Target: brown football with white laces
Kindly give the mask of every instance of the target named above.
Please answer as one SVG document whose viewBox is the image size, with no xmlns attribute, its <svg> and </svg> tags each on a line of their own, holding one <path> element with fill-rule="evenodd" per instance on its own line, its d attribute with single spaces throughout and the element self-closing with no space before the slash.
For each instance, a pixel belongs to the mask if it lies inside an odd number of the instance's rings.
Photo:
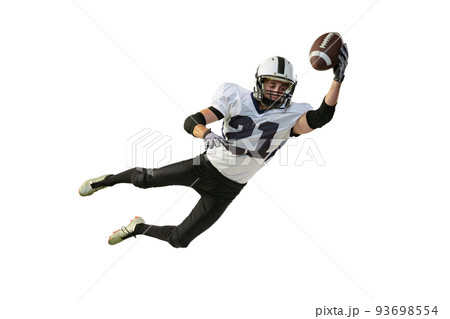
<svg viewBox="0 0 450 319">
<path fill-rule="evenodd" d="M 311 47 L 309 56 L 310 62 L 313 68 L 321 71 L 330 69 L 334 67 L 338 62 L 338 56 L 341 48 L 343 44 L 343 40 L 340 34 L 336 32 L 329 32 L 324 34 L 317 38 Z"/>
</svg>

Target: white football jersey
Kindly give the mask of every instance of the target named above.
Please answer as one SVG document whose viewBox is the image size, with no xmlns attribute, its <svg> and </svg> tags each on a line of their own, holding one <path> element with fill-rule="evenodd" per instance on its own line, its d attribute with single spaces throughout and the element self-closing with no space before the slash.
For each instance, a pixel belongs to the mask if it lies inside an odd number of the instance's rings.
<svg viewBox="0 0 450 319">
<path fill-rule="evenodd" d="M 235 84 L 225 83 L 218 88 L 213 97 L 212 106 L 224 115 L 222 130 L 222 135 L 230 142 L 228 147 L 221 146 L 207 150 L 207 157 L 216 169 L 228 178 L 239 183 L 245 183 L 266 163 L 272 158 L 275 153 L 290 137 L 291 130 L 301 115 L 312 109 L 311 105 L 304 103 L 292 103 L 287 109 L 278 109 L 260 110 L 258 102 L 254 98 L 252 92 Z"/>
</svg>

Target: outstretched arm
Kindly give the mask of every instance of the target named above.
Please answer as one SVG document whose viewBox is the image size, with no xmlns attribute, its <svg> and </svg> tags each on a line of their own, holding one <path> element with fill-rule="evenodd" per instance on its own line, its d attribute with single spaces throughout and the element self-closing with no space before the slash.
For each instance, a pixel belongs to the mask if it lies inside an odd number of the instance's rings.
<svg viewBox="0 0 450 319">
<path fill-rule="evenodd" d="M 326 124 L 332 119 L 338 99 L 341 85 L 344 78 L 345 69 L 348 63 L 348 52 L 346 44 L 344 44 L 339 55 L 339 63 L 333 69 L 335 77 L 334 78 L 332 84 L 319 109 L 313 111 L 309 111 L 301 116 L 293 128 L 293 134 L 305 134 L 310 132 L 317 128 L 321 127 Z"/>
<path fill-rule="evenodd" d="M 337 103 L 338 98 L 341 85 L 342 82 L 338 82 L 334 80 L 329 91 L 325 97 L 319 109 L 313 111 L 309 111 L 301 116 L 295 125 L 293 129 L 293 134 L 305 134 L 310 132 L 319 127 L 321 127 L 330 121 L 334 113 L 335 107 Z"/>
</svg>

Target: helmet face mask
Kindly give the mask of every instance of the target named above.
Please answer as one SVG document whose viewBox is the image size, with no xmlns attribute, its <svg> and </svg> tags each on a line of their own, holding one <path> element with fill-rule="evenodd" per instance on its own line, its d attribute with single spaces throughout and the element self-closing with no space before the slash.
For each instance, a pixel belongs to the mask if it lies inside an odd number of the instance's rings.
<svg viewBox="0 0 450 319">
<path fill-rule="evenodd" d="M 270 108 L 288 108 L 297 83 L 292 64 L 284 58 L 275 56 L 266 60 L 259 66 L 255 75 L 254 98 Z M 277 91 L 273 91 L 265 88 L 265 82 L 268 80 L 272 80 L 286 83 L 288 87 L 284 93 Z"/>
</svg>

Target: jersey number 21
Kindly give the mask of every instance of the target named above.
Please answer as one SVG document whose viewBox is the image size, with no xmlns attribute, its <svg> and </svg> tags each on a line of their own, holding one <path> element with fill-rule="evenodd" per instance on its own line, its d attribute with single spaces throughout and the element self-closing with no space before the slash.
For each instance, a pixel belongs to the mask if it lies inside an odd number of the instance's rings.
<svg viewBox="0 0 450 319">
<path fill-rule="evenodd" d="M 262 123 L 258 125 L 257 129 L 262 131 L 262 135 L 261 135 L 255 150 L 253 151 L 238 147 L 227 147 L 228 150 L 236 155 L 247 155 L 251 157 L 261 158 L 265 158 L 269 155 L 268 150 L 270 146 L 272 140 L 278 129 L 279 125 L 280 124 L 268 121 Z M 242 130 L 238 132 L 229 132 L 225 134 L 229 140 L 237 140 L 246 138 L 252 135 L 255 128 L 255 124 L 251 118 L 247 116 L 242 116 L 238 115 L 231 118 L 228 124 L 235 129 L 239 129 L 240 124 L 242 126 Z"/>
</svg>

